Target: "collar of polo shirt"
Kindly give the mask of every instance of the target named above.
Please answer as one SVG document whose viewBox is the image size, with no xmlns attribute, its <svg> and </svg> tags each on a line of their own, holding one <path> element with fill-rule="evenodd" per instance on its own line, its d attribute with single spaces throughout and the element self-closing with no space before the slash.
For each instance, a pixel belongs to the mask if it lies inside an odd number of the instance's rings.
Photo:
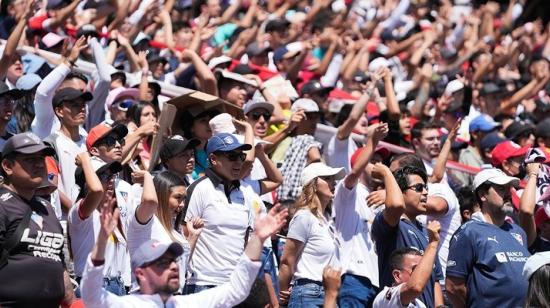
<svg viewBox="0 0 550 308">
<path fill-rule="evenodd" d="M 226 191 L 227 191 L 229 187 L 229 192 L 233 189 L 238 189 L 240 186 L 240 181 L 238 180 L 230 181 L 226 181 L 217 174 L 216 175 L 215 171 L 208 167 L 205 171 L 205 175 L 209 178 L 215 187 L 221 185 L 223 185 Z"/>
</svg>

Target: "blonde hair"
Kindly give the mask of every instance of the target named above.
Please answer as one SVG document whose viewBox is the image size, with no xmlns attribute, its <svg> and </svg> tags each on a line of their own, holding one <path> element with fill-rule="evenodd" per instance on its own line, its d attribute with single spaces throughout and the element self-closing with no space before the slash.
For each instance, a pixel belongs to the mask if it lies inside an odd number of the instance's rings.
<svg viewBox="0 0 550 308">
<path fill-rule="evenodd" d="M 295 207 L 296 211 L 300 209 L 305 208 L 309 209 L 316 217 L 321 218 L 323 217 L 323 210 L 321 202 L 317 194 L 317 182 L 318 178 L 317 177 L 302 187 L 302 191 L 295 203 Z"/>
<path fill-rule="evenodd" d="M 154 179 L 154 183 L 155 189 L 157 193 L 158 203 L 157 211 L 155 214 L 166 231 L 170 237 L 172 241 L 177 241 L 173 235 L 173 231 L 179 232 L 174 225 L 174 218 L 169 208 L 169 204 L 170 196 L 174 187 L 181 186 L 185 186 L 185 184 L 181 178 L 177 175 L 173 173 L 168 171 L 164 171 L 156 175 Z"/>
</svg>

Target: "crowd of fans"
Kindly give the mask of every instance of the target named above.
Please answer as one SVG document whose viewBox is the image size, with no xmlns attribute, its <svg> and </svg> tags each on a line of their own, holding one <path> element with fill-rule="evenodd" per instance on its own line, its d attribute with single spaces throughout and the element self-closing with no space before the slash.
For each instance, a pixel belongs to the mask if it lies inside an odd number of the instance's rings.
<svg viewBox="0 0 550 308">
<path fill-rule="evenodd" d="M 5 0 L 0 2 L 0 38 L 4 39 L 0 63 L 0 307 L 550 307 L 550 25 L 543 1 L 399 0 Z"/>
</svg>

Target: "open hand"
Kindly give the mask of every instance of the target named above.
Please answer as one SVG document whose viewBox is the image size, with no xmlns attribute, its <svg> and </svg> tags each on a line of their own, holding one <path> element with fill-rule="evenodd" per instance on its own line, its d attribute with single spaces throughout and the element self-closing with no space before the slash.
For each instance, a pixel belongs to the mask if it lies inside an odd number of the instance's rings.
<svg viewBox="0 0 550 308">
<path fill-rule="evenodd" d="M 281 205 L 279 204 L 273 207 L 267 214 L 260 215 L 256 220 L 254 224 L 254 233 L 260 240 L 262 242 L 264 241 L 283 227 L 286 223 L 286 219 L 288 215 L 288 209 L 281 209 Z"/>
</svg>

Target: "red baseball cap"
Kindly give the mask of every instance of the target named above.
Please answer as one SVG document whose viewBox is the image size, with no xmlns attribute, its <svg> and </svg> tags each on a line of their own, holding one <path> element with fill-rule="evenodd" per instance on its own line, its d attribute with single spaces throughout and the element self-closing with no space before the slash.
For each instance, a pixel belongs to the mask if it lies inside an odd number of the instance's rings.
<svg viewBox="0 0 550 308">
<path fill-rule="evenodd" d="M 512 141 L 505 141 L 495 146 L 495 147 L 491 153 L 492 157 L 492 162 L 493 166 L 497 167 L 501 165 L 504 161 L 512 157 L 525 156 L 529 149 L 528 147 L 522 147 L 514 142 Z"/>
<path fill-rule="evenodd" d="M 86 146 L 89 151 L 97 141 L 105 137 L 111 133 L 115 138 L 119 140 L 123 138 L 127 135 L 128 131 L 125 125 L 118 124 L 113 127 L 103 123 L 101 123 L 91 129 L 87 137 L 86 142 Z"/>
<path fill-rule="evenodd" d="M 535 216 L 535 223 L 538 228 L 542 223 L 543 223 L 549 220 L 550 220 L 550 218 L 546 213 L 544 207 L 541 207 L 536 211 Z"/>
</svg>

